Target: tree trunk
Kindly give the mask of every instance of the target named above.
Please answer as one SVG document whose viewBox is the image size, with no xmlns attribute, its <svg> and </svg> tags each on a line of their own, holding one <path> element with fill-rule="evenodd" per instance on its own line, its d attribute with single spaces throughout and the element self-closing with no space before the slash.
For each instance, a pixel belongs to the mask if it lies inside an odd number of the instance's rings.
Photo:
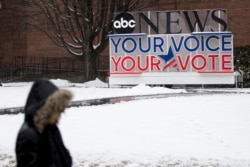
<svg viewBox="0 0 250 167">
<path fill-rule="evenodd" d="M 97 65 L 96 60 L 97 62 L 97 56 L 94 54 L 89 53 L 83 58 L 85 58 L 84 63 L 84 75 L 85 75 L 84 77 L 86 81 L 95 80 L 97 77 Z"/>
</svg>

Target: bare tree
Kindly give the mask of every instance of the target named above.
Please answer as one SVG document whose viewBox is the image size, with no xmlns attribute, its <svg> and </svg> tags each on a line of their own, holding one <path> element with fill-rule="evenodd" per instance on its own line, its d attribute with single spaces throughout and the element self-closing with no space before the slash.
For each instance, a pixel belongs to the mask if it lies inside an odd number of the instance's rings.
<svg viewBox="0 0 250 167">
<path fill-rule="evenodd" d="M 108 43 L 107 35 L 112 32 L 113 12 L 124 12 L 137 10 L 141 10 L 152 5 L 156 4 L 159 0 L 30 0 L 28 5 L 29 11 L 34 17 L 34 12 L 41 19 L 29 23 L 45 33 L 56 45 L 63 47 L 72 55 L 80 58 L 83 60 L 84 64 L 85 77 L 86 81 L 95 79 L 97 76 L 97 68 L 96 61 L 101 51 L 104 50 Z M 47 26 L 42 25 L 40 21 L 45 21 Z"/>
</svg>

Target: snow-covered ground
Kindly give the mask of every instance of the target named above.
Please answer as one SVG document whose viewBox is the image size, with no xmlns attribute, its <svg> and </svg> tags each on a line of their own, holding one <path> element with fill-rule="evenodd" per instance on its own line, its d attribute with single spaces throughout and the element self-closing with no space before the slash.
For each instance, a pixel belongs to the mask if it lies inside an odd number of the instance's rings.
<svg viewBox="0 0 250 167">
<path fill-rule="evenodd" d="M 223 91 L 242 92 L 246 93 L 234 93 L 191 96 L 181 96 L 157 99 L 150 99 L 91 106 L 68 108 L 61 120 L 59 125 L 66 145 L 69 149 L 74 159 L 74 167 L 155 167 L 246 167 L 250 167 L 250 121 L 249 100 L 250 98 L 249 89 L 231 89 Z M 74 95 L 74 100 L 79 100 L 118 96 L 169 93 L 186 93 L 185 89 L 171 89 L 160 87 L 151 87 L 143 85 L 138 85 L 130 88 L 108 87 L 108 85 L 98 80 L 82 84 L 78 83 L 70 83 L 64 80 L 52 80 L 55 84 L 61 88 L 68 89 L 72 91 Z M 14 148 L 17 133 L 23 121 L 23 114 L 15 115 L 0 115 L 0 167 L 15 167 L 15 162 Z M 0 89 L 0 108 L 15 107 L 24 106 L 28 93 L 32 83 L 5 83 Z"/>
</svg>

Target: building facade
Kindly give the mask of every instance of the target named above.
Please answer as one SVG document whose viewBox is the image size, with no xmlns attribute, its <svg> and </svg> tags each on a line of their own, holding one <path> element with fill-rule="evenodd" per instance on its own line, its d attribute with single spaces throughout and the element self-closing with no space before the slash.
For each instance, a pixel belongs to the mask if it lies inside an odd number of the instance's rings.
<svg viewBox="0 0 250 167">
<path fill-rule="evenodd" d="M 57 46 L 46 36 L 41 32 L 32 28 L 27 31 L 27 27 L 25 24 L 25 17 L 21 14 L 14 11 L 26 4 L 26 0 L 0 0 L 0 46 L 0 69 L 5 67 L 8 68 L 12 65 L 11 67 L 20 65 L 20 64 L 29 62 L 31 64 L 45 64 L 52 60 L 48 57 L 54 57 L 54 64 L 58 65 L 58 60 L 67 59 L 67 65 L 64 63 L 61 64 L 67 68 L 76 68 L 76 66 L 82 67 L 75 64 L 79 61 L 77 59 L 68 54 L 64 48 Z M 184 10 L 207 9 L 222 8 L 227 10 L 228 30 L 234 33 L 234 46 L 246 46 L 250 45 L 250 18 L 249 20 L 250 12 L 250 0 L 160 0 L 158 5 L 154 5 L 149 8 L 144 9 L 144 11 Z M 102 52 L 101 57 L 106 61 L 100 61 L 100 65 L 99 68 L 108 70 L 108 47 Z"/>
</svg>

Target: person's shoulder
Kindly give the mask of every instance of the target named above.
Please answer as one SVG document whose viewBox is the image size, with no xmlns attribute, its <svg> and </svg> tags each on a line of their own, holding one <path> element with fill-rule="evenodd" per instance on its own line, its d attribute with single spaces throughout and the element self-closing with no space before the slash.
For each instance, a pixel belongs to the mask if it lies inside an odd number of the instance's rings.
<svg viewBox="0 0 250 167">
<path fill-rule="evenodd" d="M 30 126 L 26 123 L 24 123 L 21 128 L 19 132 L 19 138 L 26 140 L 33 140 L 37 141 L 39 136 L 38 132 L 34 129 L 36 128 Z"/>
</svg>

